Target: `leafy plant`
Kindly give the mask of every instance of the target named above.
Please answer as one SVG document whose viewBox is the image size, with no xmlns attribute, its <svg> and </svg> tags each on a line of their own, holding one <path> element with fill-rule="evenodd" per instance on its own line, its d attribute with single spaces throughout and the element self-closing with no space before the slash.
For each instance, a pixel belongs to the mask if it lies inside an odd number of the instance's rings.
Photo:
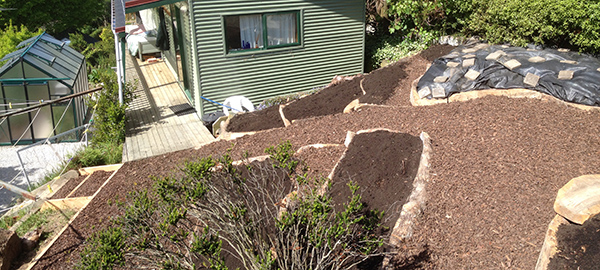
<svg viewBox="0 0 600 270">
<path fill-rule="evenodd" d="M 293 159 L 292 156 L 294 153 L 292 146 L 289 140 L 285 142 L 283 142 L 276 146 L 272 146 L 265 149 L 265 153 L 271 155 L 271 159 L 278 163 L 272 165 L 276 168 L 286 169 L 289 173 L 293 173 L 299 163 L 298 161 Z"/>
<path fill-rule="evenodd" d="M 104 229 L 94 234 L 87 242 L 86 246 L 80 255 L 81 255 L 81 260 L 77 268 L 78 269 L 92 270 L 93 269 L 112 269 L 116 265 L 124 265 L 125 237 L 120 227 L 109 227 L 111 228 Z"/>
</svg>

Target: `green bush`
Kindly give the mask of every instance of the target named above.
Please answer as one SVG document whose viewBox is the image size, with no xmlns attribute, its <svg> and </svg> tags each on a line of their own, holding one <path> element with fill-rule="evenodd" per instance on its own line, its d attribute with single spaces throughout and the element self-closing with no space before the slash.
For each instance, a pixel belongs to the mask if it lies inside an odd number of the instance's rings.
<svg viewBox="0 0 600 270">
<path fill-rule="evenodd" d="M 77 268 L 78 269 L 90 270 L 103 269 L 113 269 L 113 266 L 118 265 L 123 265 L 124 260 L 125 238 L 121 229 L 117 227 L 110 227 L 110 228 L 102 230 L 94 234 L 91 238 L 87 240 L 86 246 L 81 253 L 81 260 Z"/>
<path fill-rule="evenodd" d="M 11 21 L 9 24 L 5 26 L 5 29 L 0 31 L 0 59 L 6 55 L 13 52 L 17 50 L 16 46 L 23 41 L 35 36 L 43 33 L 43 29 L 39 29 L 34 32 L 30 31 L 27 27 L 23 26 L 14 26 Z M 0 62 L 0 66 L 4 64 L 4 62 Z"/>
<path fill-rule="evenodd" d="M 600 53 L 600 4 L 596 1 L 582 0 L 474 0 L 475 11 L 471 17 L 467 31 L 478 34 L 493 43 L 509 42 L 518 46 L 524 46 L 529 43 L 553 45 L 578 48 L 582 51 L 594 53 Z"/>
</svg>

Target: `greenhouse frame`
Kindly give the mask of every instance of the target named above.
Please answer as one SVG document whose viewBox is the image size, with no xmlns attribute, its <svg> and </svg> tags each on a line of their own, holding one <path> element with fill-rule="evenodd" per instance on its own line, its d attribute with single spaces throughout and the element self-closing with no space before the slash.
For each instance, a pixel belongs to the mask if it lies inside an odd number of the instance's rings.
<svg viewBox="0 0 600 270">
<path fill-rule="evenodd" d="M 44 33 L 24 41 L 17 46 L 17 50 L 5 56 L 1 61 L 7 61 L 0 69 L 0 116 L 11 112 L 84 91 L 89 88 L 85 57 L 62 41 L 56 39 L 47 33 Z M 25 144 L 34 143 L 73 129 L 82 125 L 86 122 L 87 107 L 82 97 L 78 97 L 65 102 L 52 104 L 30 112 L 9 117 L 4 120 L 0 118 L 0 145 Z M 66 139 L 72 141 L 79 140 L 79 133 Z"/>
</svg>

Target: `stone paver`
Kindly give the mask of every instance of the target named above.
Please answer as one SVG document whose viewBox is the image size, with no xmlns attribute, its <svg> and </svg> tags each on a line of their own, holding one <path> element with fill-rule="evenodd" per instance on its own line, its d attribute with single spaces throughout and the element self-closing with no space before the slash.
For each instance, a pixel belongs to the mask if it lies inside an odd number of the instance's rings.
<svg viewBox="0 0 600 270">
<path fill-rule="evenodd" d="M 566 70 L 561 70 L 560 72 L 559 70 L 558 79 L 561 80 L 570 80 L 572 79 L 574 75 L 574 71 Z"/>
<path fill-rule="evenodd" d="M 544 62 L 547 60 L 544 58 L 539 56 L 535 56 L 528 59 L 528 61 L 532 63 L 539 63 Z"/>
<path fill-rule="evenodd" d="M 432 90 L 432 94 L 433 98 L 445 98 L 446 96 L 445 89 L 442 87 L 438 85 L 436 85 Z"/>
<path fill-rule="evenodd" d="M 472 69 L 469 69 L 467 73 L 463 76 L 469 80 L 473 81 L 477 79 L 480 75 L 480 72 L 476 71 Z"/>
<path fill-rule="evenodd" d="M 463 67 L 469 67 L 474 65 L 475 63 L 475 58 L 468 58 L 470 59 L 465 59 L 463 62 Z"/>
<path fill-rule="evenodd" d="M 430 88 L 429 87 L 425 87 L 421 89 L 418 92 L 419 96 L 421 99 L 428 96 L 432 93 Z"/>
<path fill-rule="evenodd" d="M 521 63 L 518 61 L 514 59 L 508 61 L 503 63 L 504 66 L 511 70 L 512 70 L 521 66 Z"/>
<path fill-rule="evenodd" d="M 527 85 L 529 85 L 533 87 L 536 87 L 538 84 L 540 77 L 532 73 L 527 73 L 525 77 L 524 82 Z"/>
</svg>

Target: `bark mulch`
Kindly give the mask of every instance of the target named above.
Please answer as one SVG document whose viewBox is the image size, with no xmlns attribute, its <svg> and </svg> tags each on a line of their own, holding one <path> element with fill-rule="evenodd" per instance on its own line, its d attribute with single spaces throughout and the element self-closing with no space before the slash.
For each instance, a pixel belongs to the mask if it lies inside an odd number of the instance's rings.
<svg viewBox="0 0 600 270">
<path fill-rule="evenodd" d="M 318 92 L 295 101 L 287 105 L 283 110 L 286 117 L 290 121 L 294 120 L 339 113 L 342 113 L 344 109 L 348 104 L 363 95 L 360 86 L 360 82 L 363 77 L 358 75 L 351 80 L 341 82 L 336 85 L 329 86 Z"/>
<path fill-rule="evenodd" d="M 279 106 L 272 106 L 262 110 L 252 112 L 236 114 L 233 118 L 231 118 L 227 126 L 227 131 L 232 132 L 245 132 L 265 130 L 280 127 L 284 127 L 284 124 L 279 112 Z"/>
<path fill-rule="evenodd" d="M 79 176 L 71 179 L 66 183 L 57 191 L 52 195 L 50 199 L 63 199 L 72 192 L 74 188 L 75 188 L 88 176 L 86 175 L 81 175 Z"/>
<path fill-rule="evenodd" d="M 319 177 L 327 178 L 331 172 L 335 165 L 343 154 L 346 149 L 345 145 L 335 146 L 336 147 L 331 146 L 322 148 L 309 148 L 305 149 L 300 153 L 295 155 L 294 157 L 303 162 L 299 165 L 300 169 L 306 167 L 307 171 L 307 177 L 312 178 L 321 178 Z"/>
<path fill-rule="evenodd" d="M 344 157 L 339 164 L 333 177 L 331 193 L 337 212 L 343 211 L 343 202 L 347 202 L 352 193 L 347 184 L 352 182 L 360 187 L 358 191 L 367 208 L 373 210 L 385 211 L 383 226 L 393 228 L 402 207 L 412 190 L 412 184 L 417 172 L 422 151 L 422 142 L 419 137 L 407 134 L 382 131 L 376 131 L 372 133 L 363 133 L 355 136 L 349 146 Z"/>
<path fill-rule="evenodd" d="M 417 222 L 413 237 L 422 241 L 423 252 L 418 252 L 408 267 L 415 269 L 498 269 L 503 268 L 534 269 L 548 225 L 555 215 L 553 205 L 557 191 L 571 179 L 586 174 L 596 173 L 600 163 L 600 113 L 583 111 L 556 103 L 530 99 L 511 99 L 503 97 L 487 97 L 465 102 L 422 107 L 409 107 L 410 83 L 424 73 L 429 61 L 418 55 L 412 57 L 404 69 L 408 76 L 399 82 L 399 86 L 385 104 L 393 107 L 364 107 L 352 113 L 328 115 L 296 120 L 290 127 L 267 130 L 231 141 L 218 141 L 194 150 L 186 150 L 127 163 L 121 169 L 71 225 L 67 234 L 60 237 L 35 269 L 72 269 L 78 258 L 82 242 L 98 229 L 109 224 L 110 219 L 119 213 L 116 207 L 107 205 L 107 199 L 126 198 L 129 191 L 151 187 L 150 175 L 169 175 L 182 161 L 210 155 L 219 156 L 230 147 L 234 159 L 240 159 L 246 150 L 250 156 L 262 155 L 266 147 L 275 145 L 282 140 L 289 140 L 296 150 L 303 145 L 321 143 L 343 144 L 347 132 L 373 128 L 386 128 L 417 136 L 424 131 L 431 136 L 433 150 L 430 167 L 431 177 L 427 186 L 427 207 L 421 219 Z"/>
<path fill-rule="evenodd" d="M 90 196 L 93 196 L 99 188 L 110 176 L 114 172 L 104 171 L 94 171 L 90 176 L 74 193 L 69 196 L 71 198 Z"/>
<path fill-rule="evenodd" d="M 557 229 L 558 253 L 551 258 L 547 269 L 551 270 L 574 269 L 586 270 L 597 269 L 600 265 L 600 214 L 587 220 L 583 225 L 573 224 L 563 224 Z"/>
</svg>

